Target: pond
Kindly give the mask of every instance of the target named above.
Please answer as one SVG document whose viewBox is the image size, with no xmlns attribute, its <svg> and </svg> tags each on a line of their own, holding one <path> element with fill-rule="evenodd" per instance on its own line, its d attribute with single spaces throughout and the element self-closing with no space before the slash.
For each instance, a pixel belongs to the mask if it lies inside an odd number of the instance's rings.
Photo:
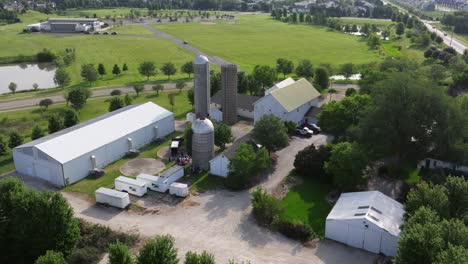
<svg viewBox="0 0 468 264">
<path fill-rule="evenodd" d="M 0 93 L 9 93 L 10 91 L 8 87 L 11 82 L 17 83 L 17 91 L 33 89 L 33 84 L 37 83 L 40 89 L 56 87 L 53 80 L 55 72 L 55 65 L 50 63 L 36 64 L 31 64 L 23 63 L 25 64 L 9 65 L 0 65 Z"/>
</svg>

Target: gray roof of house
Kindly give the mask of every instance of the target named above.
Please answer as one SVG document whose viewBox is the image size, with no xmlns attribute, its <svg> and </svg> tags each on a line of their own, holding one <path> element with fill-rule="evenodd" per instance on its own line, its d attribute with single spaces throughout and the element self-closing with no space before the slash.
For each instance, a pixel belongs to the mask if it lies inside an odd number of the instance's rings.
<svg viewBox="0 0 468 264">
<path fill-rule="evenodd" d="M 262 97 L 243 94 L 238 93 L 237 96 L 237 107 L 241 109 L 249 110 L 250 111 L 254 111 L 254 103 L 258 100 L 262 98 Z M 211 102 L 220 105 L 222 105 L 222 91 L 218 91 L 216 94 L 211 97 Z"/>
</svg>

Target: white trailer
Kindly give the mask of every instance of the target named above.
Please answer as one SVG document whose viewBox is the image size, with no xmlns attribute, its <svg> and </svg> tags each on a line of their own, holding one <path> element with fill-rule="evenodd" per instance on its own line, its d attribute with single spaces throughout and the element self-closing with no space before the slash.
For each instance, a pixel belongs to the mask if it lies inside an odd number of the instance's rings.
<svg viewBox="0 0 468 264">
<path fill-rule="evenodd" d="M 135 178 L 138 180 L 146 183 L 146 186 L 148 190 L 159 191 L 159 186 L 158 181 L 159 177 L 143 173 L 141 173 Z"/>
<path fill-rule="evenodd" d="M 175 195 L 180 197 L 184 197 L 188 196 L 189 193 L 187 184 L 179 183 L 175 182 L 170 185 L 169 192 L 170 194 Z"/>
<path fill-rule="evenodd" d="M 159 176 L 157 184 L 158 184 L 158 191 L 161 192 L 166 192 L 169 188 L 172 183 L 178 180 L 184 176 L 184 168 L 178 165 L 176 165 L 161 173 Z"/>
<path fill-rule="evenodd" d="M 143 196 L 147 191 L 146 183 L 138 180 L 122 176 L 120 176 L 115 179 L 115 189 L 126 192 L 138 196 Z"/>
<path fill-rule="evenodd" d="M 130 203 L 129 194 L 124 192 L 119 191 L 106 188 L 102 187 L 101 187 L 95 191 L 96 202 L 99 203 L 113 206 L 119 208 L 123 209 L 127 207 Z"/>
</svg>

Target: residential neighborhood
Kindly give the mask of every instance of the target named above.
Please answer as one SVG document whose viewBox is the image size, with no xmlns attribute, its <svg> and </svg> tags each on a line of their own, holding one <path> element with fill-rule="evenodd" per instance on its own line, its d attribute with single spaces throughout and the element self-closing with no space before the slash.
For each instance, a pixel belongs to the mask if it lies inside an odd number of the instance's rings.
<svg viewBox="0 0 468 264">
<path fill-rule="evenodd" d="M 0 263 L 69 264 L 94 263 L 125 264 L 236 264 L 259 263 L 330 264 L 339 263 L 468 264 L 468 15 L 462 2 L 365 0 L 347 1 L 208 0 L 138 1 L 0 0 Z"/>
</svg>

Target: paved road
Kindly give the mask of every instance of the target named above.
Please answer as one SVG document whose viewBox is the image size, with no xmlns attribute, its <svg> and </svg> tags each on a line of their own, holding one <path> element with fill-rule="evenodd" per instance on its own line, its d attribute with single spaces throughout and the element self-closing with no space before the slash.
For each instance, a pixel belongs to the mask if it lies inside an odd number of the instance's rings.
<svg viewBox="0 0 468 264">
<path fill-rule="evenodd" d="M 454 48 L 458 53 L 463 54 L 464 51 L 468 49 L 468 47 L 454 37 L 453 40 L 451 34 L 445 32 L 439 29 L 433 27 L 429 22 L 430 21 L 421 20 L 428 29 L 429 31 L 434 32 L 441 37 L 442 37 L 445 44 Z"/>
<path fill-rule="evenodd" d="M 38 98 L 34 98 L 14 101 L 0 102 L 0 111 L 4 111 L 11 110 L 19 108 L 22 108 L 38 106 L 39 102 L 43 99 L 48 98 L 52 99 L 54 103 L 65 102 L 65 98 L 61 95 L 55 95 L 51 96 Z M 121 90 L 123 94 L 134 93 L 133 87 L 119 87 L 117 88 L 111 88 L 107 89 L 93 90 L 93 94 L 92 97 L 106 96 L 110 95 L 110 92 L 114 90 Z M 175 83 L 164 83 L 163 85 L 166 90 L 176 89 Z M 145 91 L 151 91 L 153 84 L 145 85 Z M 194 82 L 186 82 L 187 87 L 192 87 Z"/>
</svg>

